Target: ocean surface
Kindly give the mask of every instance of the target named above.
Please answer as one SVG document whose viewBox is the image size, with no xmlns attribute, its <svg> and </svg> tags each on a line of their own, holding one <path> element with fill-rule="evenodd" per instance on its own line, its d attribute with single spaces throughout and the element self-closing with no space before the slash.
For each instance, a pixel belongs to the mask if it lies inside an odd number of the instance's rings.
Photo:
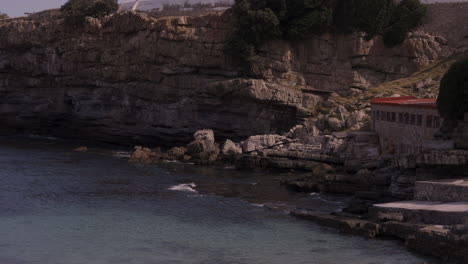
<svg viewBox="0 0 468 264">
<path fill-rule="evenodd" d="M 127 152 L 103 148 L 92 148 L 86 153 L 72 152 L 77 145 L 58 140 L 0 138 L 0 264 L 132 264 L 198 263 L 215 264 L 343 264 L 437 263 L 409 252 L 399 242 L 386 240 L 372 240 L 339 234 L 334 230 L 321 227 L 309 222 L 290 217 L 280 211 L 266 209 L 261 205 L 289 206 L 293 204 L 306 208 L 329 211 L 339 210 L 344 198 L 312 194 L 297 195 L 288 191 L 277 184 L 277 174 L 257 171 L 239 171 L 228 168 L 211 169 L 172 163 L 155 166 L 129 164 L 126 160 Z"/>
</svg>

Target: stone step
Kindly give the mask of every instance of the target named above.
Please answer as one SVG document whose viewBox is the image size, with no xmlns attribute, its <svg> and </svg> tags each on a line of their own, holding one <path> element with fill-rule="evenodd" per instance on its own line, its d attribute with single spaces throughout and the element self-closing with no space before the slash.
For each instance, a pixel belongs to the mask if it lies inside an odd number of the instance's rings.
<svg viewBox="0 0 468 264">
<path fill-rule="evenodd" d="M 452 179 L 432 181 L 419 181 L 415 183 L 415 200 L 430 201 L 453 202 L 461 201 L 468 202 L 468 178 L 464 179 Z"/>
<path fill-rule="evenodd" d="M 468 223 L 468 202 L 457 202 L 449 203 L 425 201 L 404 201 L 400 202 L 396 202 L 380 204 L 376 204 L 369 209 L 370 217 L 377 221 L 381 220 L 381 215 L 401 215 L 404 222 L 438 225 L 462 225 Z"/>
</svg>

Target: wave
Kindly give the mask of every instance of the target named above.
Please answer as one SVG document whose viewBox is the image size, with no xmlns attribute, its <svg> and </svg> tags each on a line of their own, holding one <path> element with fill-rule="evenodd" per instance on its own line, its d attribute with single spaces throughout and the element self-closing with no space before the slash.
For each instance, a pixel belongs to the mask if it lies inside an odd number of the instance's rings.
<svg viewBox="0 0 468 264">
<path fill-rule="evenodd" d="M 118 158 L 130 158 L 132 154 L 132 152 L 128 151 L 112 151 L 112 156 Z"/>
<path fill-rule="evenodd" d="M 167 189 L 173 191 L 178 191 L 194 193 L 199 193 L 193 188 L 196 188 L 196 184 L 194 183 L 188 183 L 184 184 L 181 184 L 173 186 Z"/>
<path fill-rule="evenodd" d="M 261 208 L 265 207 L 265 204 L 253 203 L 251 204 L 256 207 L 261 207 Z"/>
</svg>

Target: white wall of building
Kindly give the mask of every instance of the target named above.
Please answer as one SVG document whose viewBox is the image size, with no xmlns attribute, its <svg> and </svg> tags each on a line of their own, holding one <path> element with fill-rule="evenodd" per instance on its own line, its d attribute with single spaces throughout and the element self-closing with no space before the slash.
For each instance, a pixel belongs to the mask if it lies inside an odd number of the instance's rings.
<svg viewBox="0 0 468 264">
<path fill-rule="evenodd" d="M 397 105 L 386 105 L 372 104 L 372 129 L 378 134 L 382 151 L 385 154 L 415 154 L 420 152 L 424 149 L 431 149 L 450 148 L 453 144 L 449 142 L 435 141 L 434 136 L 438 131 L 443 121 L 440 117 L 437 109 L 429 108 L 408 107 Z"/>
</svg>

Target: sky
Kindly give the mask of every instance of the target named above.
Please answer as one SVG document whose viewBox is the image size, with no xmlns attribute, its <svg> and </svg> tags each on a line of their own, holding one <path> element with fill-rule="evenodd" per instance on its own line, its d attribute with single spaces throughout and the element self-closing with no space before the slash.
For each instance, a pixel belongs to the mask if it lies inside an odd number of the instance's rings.
<svg viewBox="0 0 468 264">
<path fill-rule="evenodd" d="M 64 4 L 67 0 L 0 0 L 0 12 L 5 13 L 12 17 L 24 15 L 25 12 L 35 12 L 47 9 L 57 8 Z"/>
</svg>

